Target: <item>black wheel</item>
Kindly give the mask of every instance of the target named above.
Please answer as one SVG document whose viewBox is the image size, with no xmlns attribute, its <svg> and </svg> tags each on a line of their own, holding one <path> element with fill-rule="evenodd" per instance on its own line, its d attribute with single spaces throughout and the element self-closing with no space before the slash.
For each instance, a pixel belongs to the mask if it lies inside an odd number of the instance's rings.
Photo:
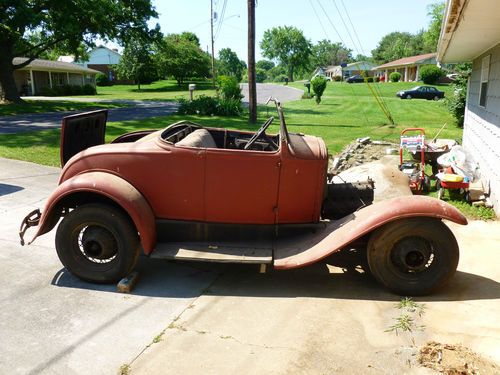
<svg viewBox="0 0 500 375">
<path fill-rule="evenodd" d="M 422 185 L 422 190 L 425 194 L 426 193 L 430 192 L 431 188 L 431 183 L 430 178 L 426 175 L 421 183 Z"/>
<path fill-rule="evenodd" d="M 410 99 L 408 100 L 412 99 L 412 96 L 408 94 L 406 95 L 406 99 Z"/>
<path fill-rule="evenodd" d="M 434 96 L 433 100 L 436 101 L 440 100 L 440 97 L 436 95 L 437 96 Z"/>
<path fill-rule="evenodd" d="M 455 273 L 459 258 L 459 249 L 455 237 L 448 227 L 438 219 L 430 218 L 411 218 L 394 221 L 374 231 L 369 240 L 367 253 L 369 266 L 372 273 L 377 280 L 393 292 L 406 296 L 426 295 L 442 287 Z"/>
<path fill-rule="evenodd" d="M 99 283 L 113 283 L 128 275 L 134 267 L 139 254 L 139 237 L 136 229 L 128 216 L 119 209 L 109 205 L 101 204 L 86 204 L 75 209 L 66 215 L 58 227 L 56 235 L 56 249 L 60 260 L 67 270 L 83 280 Z"/>
</svg>

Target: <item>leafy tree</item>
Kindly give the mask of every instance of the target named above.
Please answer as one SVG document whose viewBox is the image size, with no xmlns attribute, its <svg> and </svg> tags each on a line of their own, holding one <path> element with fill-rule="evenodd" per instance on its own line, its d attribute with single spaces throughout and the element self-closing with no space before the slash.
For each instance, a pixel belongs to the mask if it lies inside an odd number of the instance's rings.
<svg viewBox="0 0 500 375">
<path fill-rule="evenodd" d="M 406 57 L 417 55 L 423 53 L 421 39 L 421 35 L 416 36 L 406 32 L 392 32 L 383 37 L 376 48 L 372 51 L 372 55 L 375 61 L 384 63 Z"/>
<path fill-rule="evenodd" d="M 441 1 L 428 5 L 427 10 L 428 10 L 427 14 L 431 19 L 428 29 L 423 33 L 423 39 L 425 47 L 429 52 L 433 52 L 437 50 L 437 47 L 440 35 L 443 18 L 444 15 L 445 3 Z"/>
<path fill-rule="evenodd" d="M 261 60 L 257 62 L 256 63 L 256 69 L 261 69 L 265 71 L 269 71 L 271 69 L 275 67 L 275 66 L 274 62 L 267 60 Z"/>
<path fill-rule="evenodd" d="M 355 56 L 354 61 L 358 62 L 362 61 L 367 62 L 373 62 L 373 57 L 364 55 L 363 54 L 359 54 Z"/>
<path fill-rule="evenodd" d="M 56 46 L 62 46 L 70 52 L 75 53 L 82 42 L 90 46 L 98 36 L 104 39 L 115 39 L 119 41 L 127 40 L 130 32 L 144 32 L 148 30 L 147 21 L 152 17 L 156 17 L 157 13 L 151 4 L 151 0 L 88 0 L 84 2 L 71 0 L 5 0 L 0 3 L 0 81 L 7 101 L 21 101 L 13 76 L 14 70 L 24 67 L 48 50 Z M 13 65 L 13 58 L 17 56 L 28 57 L 22 64 Z M 39 42 L 34 42 L 29 36 L 36 32 L 40 34 Z"/>
<path fill-rule="evenodd" d="M 324 39 L 320 41 L 315 45 L 312 48 L 311 64 L 313 68 L 320 67 L 324 67 L 330 65 L 339 65 L 344 62 L 348 63 L 353 61 L 352 51 L 339 42 L 333 43 L 329 40 Z"/>
<path fill-rule="evenodd" d="M 462 64 L 457 64 L 454 68 L 455 72 L 459 74 L 453 84 L 453 95 L 445 99 L 448 109 L 455 118 L 457 122 L 457 127 L 463 128 L 464 122 L 464 118 L 466 102 L 467 89 L 468 77 L 470 76 L 472 69 L 472 63 L 464 63 Z"/>
<path fill-rule="evenodd" d="M 256 81 L 257 83 L 261 83 L 265 81 L 268 77 L 267 76 L 267 71 L 263 69 L 259 68 L 256 68 Z"/>
<path fill-rule="evenodd" d="M 219 57 L 217 63 L 217 70 L 219 74 L 223 75 L 236 77 L 236 78 L 239 83 L 242 79 L 243 73 L 246 68 L 245 62 L 240 60 L 235 52 L 228 48 L 224 48 L 219 51 Z"/>
<path fill-rule="evenodd" d="M 51 60 L 55 61 L 62 55 L 67 54 L 69 50 L 73 56 L 74 54 L 75 61 L 78 60 L 86 61 L 90 57 L 88 56 L 89 48 L 85 43 L 81 42 L 76 49 L 77 50 L 73 49 L 64 41 L 49 48 L 41 53 L 38 57 L 42 59 Z M 40 33 L 36 31 L 28 35 L 27 37 L 30 43 L 37 45 L 43 41 L 43 37 Z"/>
<path fill-rule="evenodd" d="M 127 41 L 120 63 L 115 68 L 120 79 L 126 79 L 133 80 L 138 86 L 138 90 L 140 90 L 140 85 L 150 83 L 158 79 L 158 70 L 156 66 L 156 62 L 153 57 L 152 52 L 152 45 L 149 39 L 137 37 Z"/>
<path fill-rule="evenodd" d="M 184 82 L 186 78 L 195 77 L 201 78 L 209 75 L 210 67 L 210 57 L 200 49 L 198 45 L 184 34 L 170 34 L 163 38 L 162 41 L 157 43 L 156 52 L 157 61 L 160 71 L 168 75 L 172 75 L 180 85 Z"/>
<path fill-rule="evenodd" d="M 325 88 L 326 90 L 327 81 L 326 79 L 320 76 L 316 76 L 315 78 L 311 80 L 311 86 L 315 95 L 315 100 L 317 104 L 320 104 L 322 95 L 323 95 Z"/>
<path fill-rule="evenodd" d="M 196 34 L 192 32 L 186 31 L 185 31 L 180 34 L 180 35 L 182 38 L 187 40 L 195 44 L 199 47 L 200 47 L 200 41 Z"/>
<path fill-rule="evenodd" d="M 302 31 L 292 26 L 284 26 L 282 27 L 276 27 L 265 31 L 263 38 L 260 44 L 264 57 L 277 60 L 284 66 L 287 71 L 289 80 L 293 81 L 295 70 L 306 69 L 309 65 L 309 61 L 311 53 L 311 42 L 305 38 Z"/>
</svg>

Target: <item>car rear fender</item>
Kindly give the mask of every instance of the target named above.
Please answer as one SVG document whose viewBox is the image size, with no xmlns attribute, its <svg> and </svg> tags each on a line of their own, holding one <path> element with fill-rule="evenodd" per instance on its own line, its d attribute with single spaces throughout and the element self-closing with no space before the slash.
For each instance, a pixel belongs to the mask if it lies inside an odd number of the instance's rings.
<svg viewBox="0 0 500 375">
<path fill-rule="evenodd" d="M 298 238 L 289 238 L 278 241 L 274 256 L 274 268 L 279 269 L 286 269 L 302 267 L 316 262 L 344 248 L 351 243 L 389 222 L 410 217 L 426 217 L 440 219 L 446 219 L 463 225 L 467 225 L 467 219 L 454 207 L 444 202 L 434 198 L 419 196 L 405 196 L 373 204 L 339 220 L 330 222 L 326 225 L 325 229 L 305 237 Z"/>
<path fill-rule="evenodd" d="M 39 219 L 38 229 L 34 237 L 29 243 L 33 242 L 37 237 L 46 233 L 53 229 L 62 215 L 64 208 L 97 201 L 111 201 L 122 208 L 129 216 L 135 225 L 140 235 L 141 243 L 145 253 L 149 254 L 156 245 L 156 235 L 155 216 L 149 204 L 144 197 L 135 187 L 125 180 L 112 174 L 104 172 L 90 172 L 77 175 L 65 181 L 51 194 Z"/>
</svg>

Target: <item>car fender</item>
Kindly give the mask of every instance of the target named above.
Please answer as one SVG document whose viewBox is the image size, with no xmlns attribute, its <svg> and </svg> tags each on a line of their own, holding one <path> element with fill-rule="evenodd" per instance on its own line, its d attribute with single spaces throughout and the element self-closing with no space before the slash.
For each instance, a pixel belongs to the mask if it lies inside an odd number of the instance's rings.
<svg viewBox="0 0 500 375">
<path fill-rule="evenodd" d="M 463 225 L 467 225 L 467 219 L 454 207 L 443 201 L 433 198 L 421 196 L 405 196 L 379 202 L 361 209 L 358 211 L 339 220 L 329 222 L 324 229 L 300 238 L 289 238 L 278 241 L 275 251 L 274 262 L 274 269 L 286 269 L 302 267 L 316 262 L 344 248 L 351 243 L 389 222 L 410 217 L 426 217 L 449 220 Z"/>
<path fill-rule="evenodd" d="M 135 225 L 140 235 L 141 243 L 145 253 L 148 254 L 153 250 L 156 245 L 156 235 L 155 216 L 149 204 L 141 193 L 132 185 L 127 181 L 115 175 L 109 173 L 97 171 L 94 171 L 77 175 L 65 181 L 57 187 L 49 197 L 39 220 L 37 233 L 29 243 L 32 243 L 37 237 L 46 233 L 53 229 L 62 214 L 62 209 L 61 204 L 64 204 L 64 200 L 70 199 L 72 195 L 88 192 L 103 196 L 113 201 L 127 212 Z"/>
</svg>

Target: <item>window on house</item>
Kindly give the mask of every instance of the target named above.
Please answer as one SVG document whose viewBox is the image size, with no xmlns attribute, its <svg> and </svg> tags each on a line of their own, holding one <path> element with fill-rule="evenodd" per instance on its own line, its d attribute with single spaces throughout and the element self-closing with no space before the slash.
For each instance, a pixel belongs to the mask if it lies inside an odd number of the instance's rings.
<svg viewBox="0 0 500 375">
<path fill-rule="evenodd" d="M 482 107 L 486 107 L 487 94 L 488 88 L 488 81 L 489 77 L 490 61 L 491 55 L 486 55 L 482 60 L 481 77 L 480 86 L 479 101 L 479 105 Z"/>
</svg>

